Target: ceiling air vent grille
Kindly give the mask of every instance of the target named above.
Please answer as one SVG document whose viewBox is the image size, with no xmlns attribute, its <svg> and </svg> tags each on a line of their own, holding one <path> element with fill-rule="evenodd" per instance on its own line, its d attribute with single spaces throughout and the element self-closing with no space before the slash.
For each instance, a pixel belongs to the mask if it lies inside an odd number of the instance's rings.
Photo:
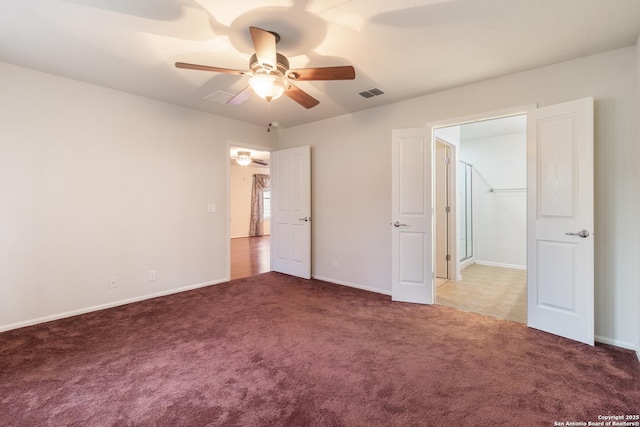
<svg viewBox="0 0 640 427">
<path fill-rule="evenodd" d="M 222 91 L 217 91 L 215 92 L 210 94 L 202 98 L 205 100 L 216 103 L 224 105 L 230 99 L 235 95 Z"/>
<path fill-rule="evenodd" d="M 384 94 L 384 92 L 378 88 L 372 88 L 367 90 L 359 92 L 358 94 L 363 97 L 366 98 L 372 98 L 372 97 Z"/>
</svg>

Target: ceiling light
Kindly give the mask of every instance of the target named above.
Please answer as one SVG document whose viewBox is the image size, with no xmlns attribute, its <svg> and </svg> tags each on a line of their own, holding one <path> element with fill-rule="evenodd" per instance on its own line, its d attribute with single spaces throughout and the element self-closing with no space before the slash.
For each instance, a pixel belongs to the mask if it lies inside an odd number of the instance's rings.
<svg viewBox="0 0 640 427">
<path fill-rule="evenodd" d="M 278 71 L 273 71 L 269 72 L 265 71 L 261 71 L 253 76 L 248 82 L 257 95 L 268 101 L 279 98 L 285 91 L 288 85 L 286 78 Z"/>
<path fill-rule="evenodd" d="M 250 154 L 251 153 L 242 151 L 237 153 L 236 162 L 238 165 L 242 166 L 246 166 L 250 164 L 251 162 Z"/>
</svg>

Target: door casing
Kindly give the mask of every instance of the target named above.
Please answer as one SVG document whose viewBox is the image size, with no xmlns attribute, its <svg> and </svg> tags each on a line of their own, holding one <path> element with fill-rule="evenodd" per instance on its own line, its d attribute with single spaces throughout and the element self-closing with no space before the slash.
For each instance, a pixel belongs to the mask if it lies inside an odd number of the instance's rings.
<svg viewBox="0 0 640 427">
<path fill-rule="evenodd" d="M 226 195 L 225 194 L 226 203 L 225 214 L 228 219 L 226 229 L 226 238 L 227 244 L 225 253 L 226 261 L 226 276 L 225 280 L 229 281 L 231 277 L 231 249 L 230 245 L 231 239 L 231 214 L 230 207 L 231 203 L 230 184 L 230 173 L 231 175 L 230 166 L 231 166 L 230 151 L 232 146 L 237 147 L 241 147 L 258 151 L 270 152 L 275 151 L 274 147 L 263 146 L 234 141 L 227 141 L 226 146 L 226 152 L 229 159 L 226 163 L 226 183 L 225 187 Z"/>
<path fill-rule="evenodd" d="M 537 108 L 536 104 L 530 104 L 496 111 L 449 119 L 444 120 L 427 124 L 427 135 L 431 135 L 432 147 L 435 147 L 435 129 L 444 128 L 477 122 L 498 119 L 518 115 L 525 115 L 530 111 Z M 450 245 L 449 252 L 451 256 L 450 271 L 450 277 L 460 281 L 461 275 L 461 271 L 458 253 L 457 244 L 459 240 L 459 230 L 457 225 L 459 222 L 459 213 L 457 203 L 457 197 L 454 196 L 450 198 L 450 222 L 455 224 L 449 228 L 450 232 Z M 458 151 L 460 147 L 454 143 L 449 143 L 451 149 L 450 176 L 454 194 L 457 194 L 457 180 L 458 172 L 457 167 Z M 435 302 L 435 285 L 433 299 Z"/>
<path fill-rule="evenodd" d="M 435 255 L 440 262 L 445 264 L 445 269 L 440 268 L 436 273 L 436 277 L 443 278 L 439 273 L 444 272 L 444 278 L 451 280 L 455 280 L 455 253 L 456 243 L 452 231 L 456 226 L 454 213 L 451 206 L 455 201 L 455 181 L 452 175 L 454 159 L 454 147 L 445 141 L 438 139 L 436 144 L 441 144 L 445 154 L 446 163 L 435 166 L 434 171 L 438 176 L 434 176 L 434 180 L 436 187 L 443 191 L 441 196 L 445 199 L 442 206 L 438 206 L 436 201 L 436 217 L 443 219 L 444 225 L 438 226 L 436 218 L 436 241 Z M 437 162 L 444 161 L 437 155 L 433 158 Z M 450 212 L 445 212 L 447 207 Z M 448 254 L 449 260 L 445 259 Z"/>
</svg>

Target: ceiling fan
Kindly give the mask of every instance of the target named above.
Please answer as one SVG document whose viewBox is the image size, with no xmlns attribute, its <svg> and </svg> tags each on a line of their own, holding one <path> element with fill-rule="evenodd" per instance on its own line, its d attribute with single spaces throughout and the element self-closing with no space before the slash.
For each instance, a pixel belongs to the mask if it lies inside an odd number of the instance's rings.
<svg viewBox="0 0 640 427">
<path fill-rule="evenodd" d="M 353 66 L 342 66 L 310 68 L 289 69 L 289 63 L 287 58 L 276 51 L 276 45 L 281 37 L 276 33 L 251 26 L 250 32 L 255 52 L 250 58 L 249 65 L 250 70 L 245 71 L 202 65 L 179 62 L 174 63 L 177 68 L 189 69 L 250 76 L 249 85 L 226 102 L 226 104 L 237 105 L 247 100 L 251 94 L 251 89 L 262 98 L 270 101 L 279 97 L 284 94 L 307 109 L 311 108 L 319 104 L 319 101 L 294 85 L 292 81 L 348 80 L 356 78 Z"/>
<path fill-rule="evenodd" d="M 268 166 L 268 164 L 265 160 L 258 158 L 252 158 L 250 152 L 246 151 L 238 151 L 234 158 L 237 164 L 241 166 L 247 166 L 252 163 L 254 163 L 263 166 Z"/>
</svg>

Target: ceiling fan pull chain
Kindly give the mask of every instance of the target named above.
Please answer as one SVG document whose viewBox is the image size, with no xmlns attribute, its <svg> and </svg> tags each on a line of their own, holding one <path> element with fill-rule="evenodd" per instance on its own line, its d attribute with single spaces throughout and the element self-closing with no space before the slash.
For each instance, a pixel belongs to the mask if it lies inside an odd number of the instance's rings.
<svg viewBox="0 0 640 427">
<path fill-rule="evenodd" d="M 272 125 L 270 109 L 270 99 L 267 99 L 267 104 L 268 120 L 269 120 L 267 128 L 267 132 L 270 132 L 271 130 Z"/>
</svg>

